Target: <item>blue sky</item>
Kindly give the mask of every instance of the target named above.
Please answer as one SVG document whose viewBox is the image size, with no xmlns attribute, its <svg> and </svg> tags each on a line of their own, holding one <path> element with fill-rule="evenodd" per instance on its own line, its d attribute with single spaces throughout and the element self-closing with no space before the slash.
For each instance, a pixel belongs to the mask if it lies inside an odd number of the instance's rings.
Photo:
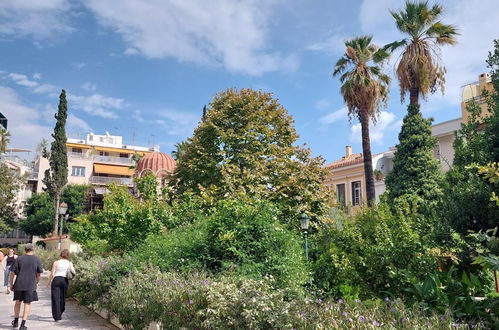
<svg viewBox="0 0 499 330">
<path fill-rule="evenodd" d="M 214 94 L 229 87 L 261 89 L 273 93 L 294 118 L 301 143 L 306 143 L 315 155 L 321 155 L 329 162 L 343 156 L 345 145 L 352 145 L 355 152 L 361 152 L 360 126 L 355 120 L 349 124 L 337 80 L 331 76 L 332 67 L 343 51 L 344 40 L 361 34 L 372 34 L 379 45 L 401 38 L 387 9 L 400 9 L 404 1 L 396 0 L 332 1 L 322 0 L 211 0 L 1 0 L 0 8 L 0 111 L 8 117 L 11 134 L 11 146 L 33 149 L 43 136 L 48 138 L 53 128 L 60 89 L 65 88 L 69 96 L 69 119 L 67 128 L 69 137 L 83 136 L 89 131 L 123 135 L 126 143 L 140 145 L 159 144 L 163 152 L 172 152 L 174 144 L 190 136 L 201 115 L 203 105 L 208 104 Z M 457 25 L 461 34 L 458 46 L 442 48 L 442 59 L 447 67 L 446 93 L 432 95 L 422 106 L 424 114 L 438 122 L 460 117 L 460 87 L 477 79 L 479 73 L 486 71 L 485 59 L 499 28 L 499 3 L 495 0 L 455 0 L 442 2 L 445 6 L 444 22 Z M 381 152 L 396 144 L 405 105 L 401 105 L 398 86 L 394 79 L 388 106 L 381 113 L 377 125 L 371 128 L 372 152 Z M 385 68 L 392 76 L 396 54 Z"/>
</svg>

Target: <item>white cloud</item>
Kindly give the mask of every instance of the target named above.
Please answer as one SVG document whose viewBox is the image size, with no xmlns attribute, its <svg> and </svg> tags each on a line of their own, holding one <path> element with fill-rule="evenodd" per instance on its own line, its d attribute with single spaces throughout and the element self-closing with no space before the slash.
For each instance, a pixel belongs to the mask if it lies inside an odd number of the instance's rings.
<svg viewBox="0 0 499 330">
<path fill-rule="evenodd" d="M 96 90 L 96 85 L 93 84 L 89 82 L 85 82 L 87 83 L 82 84 L 80 87 L 88 91 L 92 92 Z"/>
<path fill-rule="evenodd" d="M 41 1 L 17 0 L 2 0 L 0 3 L 0 35 L 18 37 L 31 36 L 37 39 L 47 39 L 54 38 L 60 34 L 74 31 L 69 23 L 68 12 L 71 8 L 69 0 L 45 0 Z"/>
<path fill-rule="evenodd" d="M 327 109 L 331 106 L 330 102 L 326 99 L 319 99 L 315 104 L 315 106 L 317 109 L 322 111 Z"/>
<path fill-rule="evenodd" d="M 233 72 L 238 72 L 254 75 L 260 75 L 266 72 L 280 70 L 295 70 L 298 64 L 298 58 L 292 55 L 288 56 L 269 51 L 268 26 L 272 7 L 275 1 L 262 0 L 244 1 L 220 0 L 206 1 L 202 0 L 184 1 L 144 0 L 138 2 L 134 0 L 121 0 L 119 6 L 112 0 L 90 0 L 85 3 L 96 15 L 101 23 L 121 34 L 128 46 L 128 53 L 138 52 L 148 58 L 165 58 L 172 57 L 178 60 L 206 65 L 220 65 Z"/>
<path fill-rule="evenodd" d="M 110 97 L 99 94 L 93 94 L 89 96 L 81 96 L 73 94 L 68 93 L 68 101 L 70 107 L 74 107 L 76 109 L 82 110 L 93 116 L 99 116 L 104 118 L 115 119 L 119 117 L 114 111 L 122 109 L 125 105 L 124 99 L 118 98 Z"/>
<path fill-rule="evenodd" d="M 50 84 L 42 84 L 40 85 L 39 85 L 32 90 L 33 92 L 43 94 L 47 94 L 51 96 L 57 96 L 57 92 L 59 92 L 62 90 L 58 87 Z"/>
<path fill-rule="evenodd" d="M 33 79 L 41 79 L 42 78 L 42 74 L 40 73 L 34 73 L 33 75 Z"/>
<path fill-rule="evenodd" d="M 67 93 L 67 97 L 70 109 L 74 108 L 75 109 L 84 111 L 93 116 L 97 116 L 105 118 L 114 119 L 119 118 L 115 111 L 123 109 L 126 105 L 124 99 L 107 96 L 95 93 L 87 96 L 83 96 L 70 93 Z M 29 90 L 35 93 L 45 94 L 51 97 L 57 97 L 59 92 L 61 91 L 61 88 L 53 85 L 29 80 L 25 74 L 11 73 L 7 76 L 17 84 L 28 87 Z M 90 91 L 94 91 L 96 86 L 88 82 L 80 86 Z"/>
<path fill-rule="evenodd" d="M 39 83 L 35 81 L 29 80 L 27 76 L 23 74 L 14 73 L 10 73 L 9 76 L 9 78 L 15 82 L 16 84 L 27 87 L 35 87 L 39 85 Z"/>
<path fill-rule="evenodd" d="M 447 24 L 456 25 L 459 31 L 458 44 L 454 46 L 446 46 L 442 48 L 442 60 L 447 69 L 446 80 L 446 91 L 444 97 L 437 93 L 429 98 L 427 106 L 436 109 L 452 106 L 456 106 L 456 116 L 460 114 L 458 106 L 460 102 L 461 92 L 461 86 L 472 81 L 476 81 L 479 74 L 487 70 L 485 62 L 489 50 L 493 48 L 492 42 L 497 36 L 499 29 L 499 12 L 496 0 L 457 0 L 442 3 L 444 10 L 442 21 Z M 403 8 L 403 3 L 397 0 L 383 0 L 375 1 L 363 0 L 359 17 L 361 24 L 362 32 L 375 35 L 375 41 L 379 44 L 383 44 L 404 38 L 395 27 L 395 23 L 388 10 L 389 9 L 397 10 Z M 395 55 L 391 57 L 393 63 L 397 56 Z M 396 80 L 394 80 L 393 87 L 397 86 Z"/>
<path fill-rule="evenodd" d="M 326 125 L 334 123 L 341 120 L 344 121 L 348 120 L 348 111 L 347 107 L 344 107 L 329 114 L 318 119 L 321 124 L 326 124 Z"/>
<path fill-rule="evenodd" d="M 392 113 L 385 111 L 381 111 L 377 120 L 376 124 L 370 123 L 370 137 L 371 141 L 382 145 L 384 136 L 387 132 L 394 131 L 399 131 L 402 124 L 402 120 L 397 121 L 396 116 Z M 361 128 L 361 124 L 359 123 L 351 126 L 350 139 L 352 142 L 361 143 L 362 139 Z"/>
<path fill-rule="evenodd" d="M 128 55 L 132 55 L 139 54 L 139 51 L 137 49 L 130 47 L 131 48 L 127 48 L 124 52 L 124 54 Z"/>
<path fill-rule="evenodd" d="M 0 86 L 0 104 L 2 104 L 2 112 L 9 120 L 8 127 L 11 134 L 11 147 L 25 148 L 33 150 L 38 143 L 42 138 L 49 138 L 51 130 L 52 130 L 50 126 L 40 124 L 42 118 L 41 113 L 37 110 L 28 106 L 24 105 L 14 90 L 7 87 Z"/>
<path fill-rule="evenodd" d="M 345 42 L 348 38 L 342 35 L 337 34 L 333 34 L 328 37 L 325 41 L 320 41 L 312 44 L 306 47 L 307 50 L 320 51 L 324 52 L 328 54 L 342 54 L 345 49 Z"/>
<path fill-rule="evenodd" d="M 80 62 L 74 62 L 76 63 L 72 63 L 72 66 L 77 67 L 75 68 L 81 69 L 87 66 L 86 63 Z"/>
<path fill-rule="evenodd" d="M 193 130 L 198 124 L 201 116 L 198 114 L 167 109 L 163 109 L 155 112 L 155 115 L 159 115 L 161 118 L 148 119 L 144 117 L 143 112 L 139 110 L 135 110 L 132 115 L 133 119 L 142 124 L 148 124 L 157 125 L 165 130 L 165 134 L 172 135 L 179 135 L 185 137 L 192 135 Z"/>
<path fill-rule="evenodd" d="M 68 132 L 75 131 L 82 131 L 86 133 L 92 131 L 92 129 L 87 122 L 80 118 L 79 118 L 72 114 L 70 114 L 69 116 L 68 114 L 67 124 L 67 128 Z"/>
</svg>

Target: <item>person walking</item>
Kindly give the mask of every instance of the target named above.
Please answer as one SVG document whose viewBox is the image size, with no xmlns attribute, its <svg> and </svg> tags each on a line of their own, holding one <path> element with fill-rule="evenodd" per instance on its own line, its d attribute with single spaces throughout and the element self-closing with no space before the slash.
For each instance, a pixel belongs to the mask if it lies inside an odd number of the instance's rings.
<svg viewBox="0 0 499 330">
<path fill-rule="evenodd" d="M 73 275 L 75 274 L 74 266 L 69 260 L 70 255 L 69 250 L 65 249 L 60 252 L 61 259 L 54 262 L 50 276 L 48 282 L 47 287 L 51 286 L 52 315 L 56 323 L 57 322 L 60 321 L 63 314 L 65 310 L 65 302 L 68 286 L 68 275 L 69 273 Z"/>
<path fill-rule="evenodd" d="M 6 293 L 8 294 L 10 293 L 9 288 L 9 281 L 11 269 L 14 262 L 17 257 L 17 255 L 15 255 L 15 253 L 14 249 L 9 249 L 7 257 L 4 257 L 2 261 L 2 268 L 4 272 L 4 285 L 6 288 Z"/>
<path fill-rule="evenodd" d="M 42 265 L 40 259 L 33 254 L 34 247 L 30 242 L 25 245 L 25 254 L 15 259 L 10 272 L 10 288 L 14 293 L 13 301 L 15 301 L 14 310 L 14 319 L 12 323 L 13 328 L 18 326 L 21 304 L 24 303 L 24 308 L 21 325 L 20 325 L 19 330 L 27 330 L 26 322 L 30 312 L 31 304 L 34 301 L 38 301 L 38 296 L 36 290 L 40 277 L 40 275 L 43 271 Z"/>
</svg>

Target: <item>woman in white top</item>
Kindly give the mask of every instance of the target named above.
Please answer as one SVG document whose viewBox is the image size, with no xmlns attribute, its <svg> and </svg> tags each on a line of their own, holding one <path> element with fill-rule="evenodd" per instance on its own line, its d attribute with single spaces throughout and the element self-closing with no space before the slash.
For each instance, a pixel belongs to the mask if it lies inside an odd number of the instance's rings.
<svg viewBox="0 0 499 330">
<path fill-rule="evenodd" d="M 47 286 L 51 286 L 52 314 L 55 321 L 58 322 L 61 318 L 62 314 L 65 310 L 65 302 L 68 286 L 68 281 L 67 277 L 68 271 L 75 275 L 75 271 L 73 265 L 69 260 L 69 252 L 67 249 L 63 249 L 60 254 L 61 259 L 54 262 Z"/>
</svg>

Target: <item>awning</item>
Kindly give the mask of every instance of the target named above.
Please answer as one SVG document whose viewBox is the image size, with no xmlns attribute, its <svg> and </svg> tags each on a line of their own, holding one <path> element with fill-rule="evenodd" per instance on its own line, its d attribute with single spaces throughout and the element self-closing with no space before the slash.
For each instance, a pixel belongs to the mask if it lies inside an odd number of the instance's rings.
<svg viewBox="0 0 499 330">
<path fill-rule="evenodd" d="M 91 147 L 92 146 L 82 144 L 72 143 L 66 143 L 67 148 L 68 147 L 77 148 L 86 149 L 90 149 Z"/>
<path fill-rule="evenodd" d="M 94 172 L 98 174 L 109 174 L 116 175 L 133 176 L 134 174 L 134 170 L 126 166 L 111 165 L 105 164 L 107 165 L 94 163 Z"/>
</svg>

